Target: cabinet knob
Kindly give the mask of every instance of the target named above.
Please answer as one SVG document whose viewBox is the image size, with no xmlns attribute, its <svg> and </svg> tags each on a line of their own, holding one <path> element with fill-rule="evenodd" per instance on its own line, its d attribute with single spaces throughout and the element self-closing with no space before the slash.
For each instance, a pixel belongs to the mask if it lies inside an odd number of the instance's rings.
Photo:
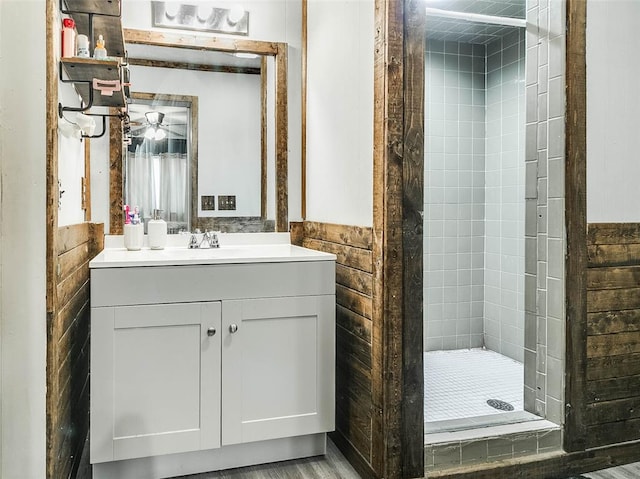
<svg viewBox="0 0 640 479">
<path fill-rule="evenodd" d="M 229 326 L 229 330 L 232 334 L 237 332 L 238 330 L 238 326 L 236 324 L 232 324 Z"/>
<path fill-rule="evenodd" d="M 216 333 L 216 329 L 214 328 L 208 328 L 207 333 L 207 335 L 211 337 L 215 335 Z"/>
</svg>

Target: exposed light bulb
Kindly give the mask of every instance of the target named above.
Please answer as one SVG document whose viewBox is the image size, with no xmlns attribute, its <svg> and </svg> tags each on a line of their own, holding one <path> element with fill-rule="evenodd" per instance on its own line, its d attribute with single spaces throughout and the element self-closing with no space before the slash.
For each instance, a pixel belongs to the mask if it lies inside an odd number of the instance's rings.
<svg viewBox="0 0 640 479">
<path fill-rule="evenodd" d="M 245 13 L 244 8 L 240 5 L 235 5 L 230 9 L 228 11 L 227 20 L 230 25 L 234 25 L 238 23 L 244 17 Z"/>
<path fill-rule="evenodd" d="M 152 138 L 153 140 L 156 134 L 155 129 L 155 128 L 149 126 L 145 132 L 145 138 L 151 140 Z"/>
<path fill-rule="evenodd" d="M 165 8 L 165 14 L 168 19 L 173 20 L 178 14 L 180 10 L 181 5 L 179 3 L 173 2 L 165 2 L 164 6 Z"/>
<path fill-rule="evenodd" d="M 166 133 L 163 129 L 159 128 L 158 128 L 155 133 L 154 138 L 157 141 L 162 140 L 166 137 Z"/>
<path fill-rule="evenodd" d="M 210 18 L 212 13 L 213 13 L 213 9 L 211 7 L 204 5 L 200 4 L 197 8 L 197 16 L 199 21 L 204 23 L 205 22 Z"/>
</svg>

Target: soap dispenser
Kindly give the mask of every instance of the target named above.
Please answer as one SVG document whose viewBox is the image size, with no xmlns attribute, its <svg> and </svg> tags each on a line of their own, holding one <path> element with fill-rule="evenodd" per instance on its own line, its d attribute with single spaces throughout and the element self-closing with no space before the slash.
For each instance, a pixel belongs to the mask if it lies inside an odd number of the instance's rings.
<svg viewBox="0 0 640 479">
<path fill-rule="evenodd" d="M 148 221 L 148 235 L 149 247 L 153 250 L 164 249 L 167 242 L 167 224 L 160 216 L 161 211 L 163 210 L 155 209 L 153 211 L 153 219 Z"/>
</svg>

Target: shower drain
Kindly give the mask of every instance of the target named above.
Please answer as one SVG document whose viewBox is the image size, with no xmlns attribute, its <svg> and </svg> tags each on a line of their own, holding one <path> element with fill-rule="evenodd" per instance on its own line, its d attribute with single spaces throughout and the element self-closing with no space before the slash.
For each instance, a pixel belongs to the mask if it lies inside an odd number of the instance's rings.
<svg viewBox="0 0 640 479">
<path fill-rule="evenodd" d="M 497 399 L 490 399 L 486 401 L 488 405 L 496 409 L 503 411 L 512 411 L 514 410 L 514 406 L 507 402 Z"/>
</svg>

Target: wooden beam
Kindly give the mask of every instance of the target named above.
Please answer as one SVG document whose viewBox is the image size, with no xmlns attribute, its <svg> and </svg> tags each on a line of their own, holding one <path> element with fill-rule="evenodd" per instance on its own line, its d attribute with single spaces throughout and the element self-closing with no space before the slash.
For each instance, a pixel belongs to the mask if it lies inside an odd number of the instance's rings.
<svg viewBox="0 0 640 479">
<path fill-rule="evenodd" d="M 87 242 L 89 231 L 89 223 L 81 223 L 79 224 L 71 225 L 60 227 L 56 233 L 57 245 L 56 255 L 60 255 L 75 248 L 83 243 Z"/>
<path fill-rule="evenodd" d="M 402 478 L 422 477 L 424 471 L 424 420 L 423 315 L 423 270 L 424 178 L 425 84 L 426 14 L 423 0 L 405 0 L 404 27 L 404 63 L 403 67 L 404 89 L 404 129 L 402 190 L 403 200 L 402 215 L 403 289 L 402 398 Z"/>
<path fill-rule="evenodd" d="M 123 220 L 124 216 L 123 211 L 123 148 L 122 129 L 121 122 L 112 117 L 109 120 L 110 175 L 109 176 L 110 185 L 109 192 L 110 211 L 109 226 L 110 234 L 114 235 L 119 234 L 123 234 Z"/>
<path fill-rule="evenodd" d="M 373 189 L 373 272 L 374 276 L 372 347 L 372 396 L 373 404 L 372 451 L 371 464 L 379 476 L 390 479 L 402 477 L 402 453 L 403 335 L 403 221 L 403 144 L 404 140 L 403 63 L 404 50 L 403 41 L 403 1 L 375 0 L 374 74 Z"/>
<path fill-rule="evenodd" d="M 268 42 L 253 40 L 240 39 L 218 36 L 203 36 L 195 34 L 182 34 L 170 33 L 146 30 L 128 29 L 124 28 L 125 43 L 159 46 L 207 51 L 212 50 L 233 53 L 252 53 L 260 55 L 276 55 L 280 47 L 277 42 Z"/>
<path fill-rule="evenodd" d="M 621 288 L 630 288 L 640 284 L 640 266 L 628 266 L 624 267 L 613 267 L 589 268 L 587 272 L 587 288 L 591 290 Z M 637 261 L 640 262 L 640 254 Z"/>
<path fill-rule="evenodd" d="M 57 399 L 58 377 L 52 372 L 58 370 L 58 357 L 56 343 L 53 338 L 57 335 L 55 323 L 57 304 L 56 278 L 57 272 L 57 239 L 59 194 L 58 177 L 58 99 L 58 66 L 55 40 L 59 34 L 58 20 L 59 16 L 58 4 L 57 0 L 46 0 L 46 47 L 46 81 L 45 85 L 47 102 L 46 111 L 46 220 L 45 228 L 46 246 L 46 328 L 47 340 L 46 363 L 46 475 L 47 479 L 53 479 L 59 470 L 56 456 L 58 452 L 53 445 L 59 425 L 58 419 L 54 413 L 54 404 Z"/>
<path fill-rule="evenodd" d="M 593 223 L 588 225 L 588 245 L 605 244 L 614 244 L 614 245 L 635 243 L 640 244 L 640 223 Z"/>
<path fill-rule="evenodd" d="M 268 182 L 268 117 L 268 102 L 267 104 L 268 93 L 267 58 L 263 56 L 261 60 L 261 136 L 260 140 L 261 148 L 261 217 L 267 220 L 267 208 L 268 196 L 267 192 Z"/>
<path fill-rule="evenodd" d="M 314 239 L 309 239 L 305 238 L 301 245 L 308 248 L 335 254 L 337 257 L 337 263 L 371 273 L 373 269 L 372 252 L 368 250 L 323 241 Z M 375 284 L 374 291 L 375 293 Z"/>
<path fill-rule="evenodd" d="M 587 246 L 587 259 L 589 267 L 620 266 L 637 265 L 640 257 L 640 243 L 624 243 L 622 244 L 596 244 Z"/>
<path fill-rule="evenodd" d="M 610 334 L 634 331 L 640 331 L 640 309 L 629 309 L 631 310 L 613 311 L 607 311 L 587 314 L 587 320 L 588 336 L 594 336 L 604 334 Z"/>
<path fill-rule="evenodd" d="M 372 228 L 346 225 L 305 221 L 304 224 L 305 237 L 310 238 L 317 239 L 364 249 L 371 250 L 373 241 Z"/>
<path fill-rule="evenodd" d="M 570 452 L 584 450 L 586 443 L 585 413 L 587 342 L 587 305 L 586 282 L 587 256 L 586 188 L 586 3 L 582 0 L 567 0 L 566 73 L 566 125 L 565 206 L 567 241 L 565 296 L 566 306 L 566 363 L 565 396 L 566 403 L 564 449 Z"/>
<path fill-rule="evenodd" d="M 275 123 L 276 137 L 275 141 L 276 153 L 276 231 L 285 232 L 289 231 L 288 220 L 288 109 L 287 85 L 288 55 L 288 46 L 284 43 L 278 43 L 275 64 L 276 91 L 275 96 Z"/>
<path fill-rule="evenodd" d="M 224 65 L 195 64 L 186 62 L 168 61 L 138 58 L 129 58 L 128 61 L 129 65 L 159 68 L 163 68 L 180 69 L 196 71 L 213 72 L 238 74 L 261 75 L 261 68 L 257 67 L 247 67 Z"/>
<path fill-rule="evenodd" d="M 603 357 L 596 357 L 588 358 L 587 363 L 587 380 L 593 380 L 624 377 L 629 376 L 640 375 L 640 354 L 627 354 L 627 355 Z"/>
</svg>

